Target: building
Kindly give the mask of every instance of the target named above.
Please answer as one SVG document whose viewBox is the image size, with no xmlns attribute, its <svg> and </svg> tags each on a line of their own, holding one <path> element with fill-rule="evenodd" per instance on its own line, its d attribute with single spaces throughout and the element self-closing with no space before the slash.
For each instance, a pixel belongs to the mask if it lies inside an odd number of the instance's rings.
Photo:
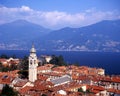
<svg viewBox="0 0 120 96">
<path fill-rule="evenodd" d="M 65 66 L 56 66 L 52 64 L 44 64 L 43 66 L 39 66 L 38 68 L 38 63 L 37 59 L 36 50 L 34 47 L 34 45 L 32 45 L 32 47 L 30 51 L 29 60 L 29 65 L 28 63 L 29 69 L 29 79 L 23 79 L 19 78 L 18 74 L 19 70 L 16 70 L 8 72 L 0 72 L 0 91 L 2 90 L 5 84 L 7 84 L 12 87 L 17 91 L 19 92 L 19 96 L 62 96 L 120 96 L 120 76 L 106 76 L 105 74 L 105 70 L 100 68 L 92 68 L 85 66 L 77 66 L 73 65 Z M 13 60 L 11 57 L 9 60 L 1 59 L 0 60 L 6 64 L 8 62 L 13 62 Z M 49 58 L 48 61 L 50 60 Z"/>
<path fill-rule="evenodd" d="M 44 55 L 40 56 L 47 62 L 45 63 L 50 63 L 50 61 L 52 58 L 52 56 Z"/>
<path fill-rule="evenodd" d="M 2 66 L 7 67 L 11 67 L 9 66 L 13 65 L 17 66 L 20 62 L 20 60 L 16 58 L 17 59 L 11 58 L 7 59 L 3 58 L 0 58 L 0 63 L 2 63 Z"/>
<path fill-rule="evenodd" d="M 37 61 L 36 48 L 35 50 L 34 45 L 32 45 L 32 47 L 30 51 L 29 62 L 29 81 L 31 82 L 35 82 L 36 79 L 37 81 L 37 68 L 38 64 Z"/>
<path fill-rule="evenodd" d="M 51 79 L 50 81 L 55 85 L 53 86 L 57 86 L 62 85 L 67 83 L 72 82 L 71 76 L 67 75 L 65 75 L 61 77 L 56 79 Z"/>
</svg>

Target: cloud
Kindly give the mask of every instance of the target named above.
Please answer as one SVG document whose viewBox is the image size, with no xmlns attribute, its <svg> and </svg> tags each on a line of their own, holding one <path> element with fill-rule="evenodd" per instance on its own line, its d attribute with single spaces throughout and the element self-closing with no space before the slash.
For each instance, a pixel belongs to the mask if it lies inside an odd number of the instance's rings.
<svg viewBox="0 0 120 96">
<path fill-rule="evenodd" d="M 22 6 L 20 9 L 23 11 L 32 11 L 32 9 L 31 9 L 27 6 Z"/>
<path fill-rule="evenodd" d="M 95 23 L 102 20 L 115 19 L 120 19 L 120 15 L 119 11 L 113 10 L 115 11 L 108 11 L 102 12 L 104 11 L 98 11 L 94 8 L 86 10 L 83 11 L 83 12 L 72 14 L 65 12 L 54 11 L 48 12 L 44 12 L 39 10 L 38 12 L 38 10 L 34 10 L 27 6 L 22 6 L 19 8 L 10 8 L 2 6 L 0 8 L 0 24 L 1 24 L 13 21 L 19 19 L 24 19 L 34 23 L 39 24 L 46 27 L 54 29 L 57 28 L 68 27 L 66 26 L 73 27 L 79 27 L 84 26 Z"/>
</svg>

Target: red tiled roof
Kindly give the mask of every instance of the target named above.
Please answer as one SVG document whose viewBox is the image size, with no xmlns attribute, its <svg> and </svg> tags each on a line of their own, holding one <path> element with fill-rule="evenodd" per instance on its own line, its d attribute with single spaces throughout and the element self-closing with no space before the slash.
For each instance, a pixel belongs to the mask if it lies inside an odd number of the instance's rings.
<svg viewBox="0 0 120 96">
<path fill-rule="evenodd" d="M 18 87 L 23 87 L 27 82 L 27 80 L 25 81 L 22 80 L 18 82 L 13 86 Z"/>
<path fill-rule="evenodd" d="M 40 66 L 36 68 L 38 69 L 36 70 L 50 70 L 52 68 L 44 66 Z"/>
<path fill-rule="evenodd" d="M 6 62 L 7 59 L 1 58 L 0 57 L 0 62 Z"/>
<path fill-rule="evenodd" d="M 47 76 L 44 76 L 40 74 L 38 74 L 38 80 L 46 81 L 48 78 Z"/>
<path fill-rule="evenodd" d="M 109 92 L 116 93 L 116 94 L 120 94 L 120 90 L 116 90 L 116 89 L 111 88 L 106 90 Z"/>
<path fill-rule="evenodd" d="M 26 94 L 29 90 L 33 88 L 34 87 L 28 86 L 25 87 L 19 90 L 19 93 L 22 94 Z"/>
<path fill-rule="evenodd" d="M 100 90 L 101 91 L 105 90 L 105 88 L 101 86 L 90 85 L 90 88 L 96 90 Z"/>
<path fill-rule="evenodd" d="M 108 82 L 113 82 L 120 83 L 120 77 L 118 76 L 113 76 L 111 77 L 105 77 L 101 78 L 101 81 Z"/>
<path fill-rule="evenodd" d="M 14 79 L 15 78 L 8 75 L 3 75 L 1 76 L 0 77 L 0 84 L 11 84 Z"/>
</svg>

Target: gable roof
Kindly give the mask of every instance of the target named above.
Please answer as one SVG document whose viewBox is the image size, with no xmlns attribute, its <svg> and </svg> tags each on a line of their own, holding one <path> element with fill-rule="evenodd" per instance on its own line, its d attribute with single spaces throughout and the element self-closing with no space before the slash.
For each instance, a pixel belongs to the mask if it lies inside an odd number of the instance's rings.
<svg viewBox="0 0 120 96">
<path fill-rule="evenodd" d="M 65 75 L 59 78 L 50 80 L 53 84 L 57 85 L 60 84 L 64 84 L 72 81 L 73 80 L 69 77 L 71 76 Z"/>
</svg>

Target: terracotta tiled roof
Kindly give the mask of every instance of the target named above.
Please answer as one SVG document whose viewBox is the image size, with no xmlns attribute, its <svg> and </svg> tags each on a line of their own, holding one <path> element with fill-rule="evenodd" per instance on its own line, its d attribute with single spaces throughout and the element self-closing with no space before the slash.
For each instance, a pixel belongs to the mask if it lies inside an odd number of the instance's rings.
<svg viewBox="0 0 120 96">
<path fill-rule="evenodd" d="M 32 89 L 32 87 L 31 86 L 27 86 L 19 90 L 19 93 L 22 94 L 27 94 L 30 89 Z"/>
<path fill-rule="evenodd" d="M 6 75 L 1 75 L 0 78 L 0 84 L 11 84 L 14 79 L 15 78 L 9 75 L 4 74 Z"/>
<path fill-rule="evenodd" d="M 44 66 L 52 68 L 54 65 L 52 64 L 45 64 Z"/>
<path fill-rule="evenodd" d="M 33 89 L 39 91 L 44 91 L 49 89 L 46 87 L 47 86 L 42 85 L 37 85 L 33 87 Z"/>
<path fill-rule="evenodd" d="M 23 87 L 27 82 L 27 80 L 21 80 L 19 81 L 13 86 L 18 87 Z"/>
<path fill-rule="evenodd" d="M 52 68 L 52 71 L 61 72 L 65 72 L 66 71 L 66 67 L 62 66 L 60 67 L 58 67 Z"/>
<path fill-rule="evenodd" d="M 0 62 L 6 62 L 7 59 L 1 58 L 0 57 Z"/>
<path fill-rule="evenodd" d="M 100 92 L 100 90 L 91 90 L 92 93 L 96 94 Z"/>
<path fill-rule="evenodd" d="M 50 70 L 52 68 L 44 66 L 40 66 L 36 68 L 38 69 L 36 70 Z"/>
<path fill-rule="evenodd" d="M 120 94 L 120 90 L 116 90 L 116 89 L 111 88 L 106 90 L 109 92 L 116 93 L 116 94 Z"/>
<path fill-rule="evenodd" d="M 50 72 L 48 73 L 44 73 L 44 75 L 49 76 L 54 76 L 59 77 L 65 75 L 65 73 L 60 73 Z"/>
<path fill-rule="evenodd" d="M 101 91 L 105 90 L 105 88 L 101 86 L 90 85 L 90 88 L 96 90 L 100 90 Z"/>
<path fill-rule="evenodd" d="M 100 79 L 101 81 L 108 82 L 113 82 L 120 83 L 120 77 L 118 76 L 113 76 L 111 77 L 104 77 Z"/>
<path fill-rule="evenodd" d="M 38 74 L 38 80 L 46 81 L 48 78 L 47 76 L 44 76 L 40 74 Z"/>
<path fill-rule="evenodd" d="M 34 90 L 42 91 L 47 90 L 48 90 L 50 86 L 54 86 L 53 85 L 52 83 L 48 81 L 44 81 L 36 80 L 34 84 L 34 88 L 33 86 Z"/>
</svg>

